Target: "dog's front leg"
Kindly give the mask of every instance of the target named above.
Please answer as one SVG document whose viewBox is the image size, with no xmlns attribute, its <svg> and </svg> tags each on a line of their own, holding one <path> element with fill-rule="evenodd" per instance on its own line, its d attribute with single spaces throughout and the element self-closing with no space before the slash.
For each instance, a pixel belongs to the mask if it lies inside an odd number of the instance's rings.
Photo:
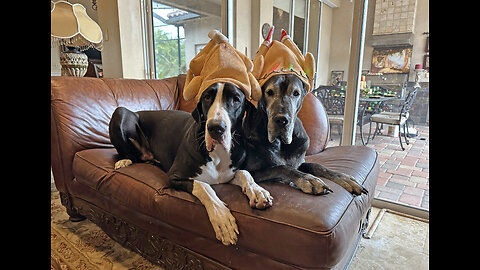
<svg viewBox="0 0 480 270">
<path fill-rule="evenodd" d="M 271 180 L 276 180 L 289 185 L 292 183 L 298 188 L 302 190 L 305 193 L 317 195 L 327 194 L 327 193 L 332 191 L 321 179 L 313 175 L 301 171 L 286 165 L 281 165 L 251 172 L 251 173 L 256 182 L 259 182 Z"/>
<path fill-rule="evenodd" d="M 319 177 L 323 177 L 332 181 L 338 184 L 344 188 L 349 192 L 356 195 L 360 195 L 363 193 L 368 194 L 368 192 L 363 186 L 358 183 L 354 177 L 344 173 L 336 172 L 316 163 L 304 163 L 299 166 L 299 170 Z"/>
<path fill-rule="evenodd" d="M 244 170 L 238 170 L 235 174 L 234 178 L 230 183 L 238 186 L 242 188 L 242 192 L 249 198 L 249 204 L 252 208 L 263 209 L 271 207 L 273 202 L 273 198 L 267 190 L 257 184 L 252 177 L 248 171 Z"/>
<path fill-rule="evenodd" d="M 194 180 L 192 194 L 199 199 L 206 209 L 210 221 L 216 234 L 216 238 L 221 241 L 225 245 L 236 244 L 238 238 L 236 234 L 239 234 L 235 219 L 232 215 L 230 211 L 226 206 L 225 203 L 220 200 L 210 185 L 206 183 L 200 181 Z"/>
</svg>

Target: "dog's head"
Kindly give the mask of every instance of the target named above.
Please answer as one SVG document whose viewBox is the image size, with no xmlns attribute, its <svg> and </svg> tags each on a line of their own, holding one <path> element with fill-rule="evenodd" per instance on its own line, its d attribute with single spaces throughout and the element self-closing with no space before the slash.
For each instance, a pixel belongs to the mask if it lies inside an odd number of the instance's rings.
<svg viewBox="0 0 480 270">
<path fill-rule="evenodd" d="M 221 145 L 229 152 L 232 147 L 232 134 L 236 129 L 240 129 L 242 121 L 248 101 L 247 101 L 244 92 L 232 83 L 214 83 L 203 92 L 200 98 L 196 108 L 192 111 L 192 115 L 196 122 L 200 124 L 205 123 L 205 144 L 207 151 L 211 152 L 216 145 Z"/>
<path fill-rule="evenodd" d="M 290 144 L 292 141 L 292 136 L 296 117 L 302 105 L 303 100 L 307 92 L 307 87 L 299 78 L 292 74 L 279 74 L 272 77 L 262 85 L 262 97 L 259 103 L 259 108 L 265 110 L 268 120 L 267 129 L 269 142 L 272 143 L 278 136 L 286 144 Z"/>
</svg>

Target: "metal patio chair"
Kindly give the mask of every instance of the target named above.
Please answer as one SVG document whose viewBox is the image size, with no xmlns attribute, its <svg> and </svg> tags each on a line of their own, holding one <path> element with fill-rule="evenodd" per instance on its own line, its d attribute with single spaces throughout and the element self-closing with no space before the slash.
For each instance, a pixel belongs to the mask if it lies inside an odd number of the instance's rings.
<svg viewBox="0 0 480 270">
<path fill-rule="evenodd" d="M 382 135 L 380 127 L 379 129 L 379 124 L 399 125 L 399 138 L 400 144 L 402 151 L 405 149 L 402 143 L 402 138 L 400 130 L 403 126 L 403 135 L 405 139 L 405 143 L 409 146 L 409 142 L 407 137 L 408 131 L 408 127 L 407 122 L 409 119 L 409 111 L 414 101 L 418 91 L 418 88 L 414 88 L 413 90 L 409 92 L 407 96 L 403 102 L 401 106 L 400 112 L 382 112 L 377 114 L 373 114 L 370 118 L 370 130 L 372 122 L 376 122 L 376 127 L 372 138 L 372 142 L 377 134 Z"/>
<path fill-rule="evenodd" d="M 338 133 L 340 136 L 340 140 L 339 145 L 342 141 L 342 131 L 344 119 L 345 96 L 345 92 L 340 87 L 332 86 L 320 86 L 312 91 L 312 92 L 321 102 L 327 112 L 327 116 L 330 126 L 330 141 L 332 137 L 331 132 L 334 125 L 338 128 Z"/>
<path fill-rule="evenodd" d="M 340 138 L 339 145 L 341 145 L 342 139 L 342 130 L 344 122 L 345 95 L 345 91 L 339 87 L 333 86 L 328 86 L 320 86 L 312 91 L 312 92 L 321 102 L 325 109 L 327 113 L 327 117 L 330 125 L 330 139 L 332 138 L 331 133 L 332 128 L 336 125 Z M 370 119 L 369 115 L 365 111 L 364 105 L 359 105 L 357 125 L 360 125 L 360 132 L 362 144 L 366 145 L 368 142 L 369 136 L 365 143 L 361 126 L 367 123 Z"/>
</svg>

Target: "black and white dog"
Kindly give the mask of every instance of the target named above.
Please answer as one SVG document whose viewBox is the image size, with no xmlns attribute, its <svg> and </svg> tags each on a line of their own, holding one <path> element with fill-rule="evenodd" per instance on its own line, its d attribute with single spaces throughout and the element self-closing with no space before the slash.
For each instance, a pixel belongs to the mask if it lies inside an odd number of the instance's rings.
<svg viewBox="0 0 480 270">
<path fill-rule="evenodd" d="M 249 199 L 251 207 L 262 209 L 271 206 L 273 199 L 267 191 L 255 183 L 249 172 L 241 169 L 246 158 L 246 152 L 243 145 L 242 132 L 242 120 L 247 107 L 254 107 L 246 98 L 244 93 L 236 86 L 230 83 L 214 83 L 203 92 L 197 106 L 191 114 L 180 111 L 144 111 L 134 112 L 122 107 L 117 108 L 113 114 L 109 126 L 110 140 L 117 150 L 121 159 L 115 165 L 115 170 L 137 162 L 147 162 L 157 165 L 168 174 L 171 187 L 194 194 L 206 208 L 208 216 L 218 240 L 227 245 L 236 243 L 239 232 L 234 218 L 223 202 L 219 199 L 210 185 L 224 183 L 230 183 L 241 187 L 243 192 Z"/>
<path fill-rule="evenodd" d="M 332 191 L 319 177 L 323 177 L 337 183 L 351 193 L 357 195 L 368 192 L 353 177 L 343 173 L 333 171 L 319 164 L 305 162 L 305 155 L 309 145 L 309 138 L 300 120 L 297 116 L 307 92 L 306 87 L 300 79 L 294 75 L 286 74 L 280 74 L 271 77 L 262 87 L 262 97 L 259 101 L 257 108 L 249 107 L 244 122 L 244 130 L 245 146 L 247 150 L 247 159 L 245 167 L 257 182 L 269 180 L 277 180 L 297 187 L 307 194 L 325 194 Z"/>
</svg>

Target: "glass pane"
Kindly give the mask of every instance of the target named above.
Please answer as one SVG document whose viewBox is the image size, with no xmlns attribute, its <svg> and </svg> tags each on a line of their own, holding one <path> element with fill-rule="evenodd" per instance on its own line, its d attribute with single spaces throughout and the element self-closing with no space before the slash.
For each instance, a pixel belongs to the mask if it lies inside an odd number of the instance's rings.
<svg viewBox="0 0 480 270">
<path fill-rule="evenodd" d="M 376 150 L 379 155 L 380 172 L 375 193 L 375 198 L 425 210 L 429 210 L 429 125 L 428 121 L 429 99 L 428 59 L 429 55 L 428 46 L 429 19 L 428 0 L 384 0 L 382 1 L 369 1 L 363 58 L 359 113 L 364 112 L 364 121 L 361 129 L 357 125 L 357 134 L 356 145 L 363 145 L 359 132 L 363 131 L 365 143 Z"/>
<path fill-rule="evenodd" d="M 273 40 L 280 40 L 281 34 L 281 29 L 285 29 L 288 33 L 289 31 L 290 14 L 291 0 L 274 0 L 273 3 L 273 25 L 275 26 L 275 30 L 273 34 Z"/>
<path fill-rule="evenodd" d="M 294 3 L 294 17 L 293 38 L 294 42 L 296 43 L 299 49 L 303 52 L 304 42 L 305 20 L 305 5 L 306 0 L 295 0 Z"/>
<path fill-rule="evenodd" d="M 347 86 L 348 71 L 350 59 L 350 44 L 353 14 L 353 3 L 347 1 L 343 1 L 339 7 L 332 7 L 324 3 L 316 10 L 311 4 L 309 34 L 310 32 L 308 51 L 312 52 L 313 46 L 312 33 L 316 32 L 320 29 L 318 40 L 318 55 L 315 55 L 317 62 L 317 69 L 316 88 L 313 92 L 322 103 L 326 109 L 330 125 L 330 140 L 327 146 L 331 147 L 340 145 L 342 136 L 345 110 L 345 101 Z M 318 26 L 314 27 L 313 18 L 320 18 Z"/>
<path fill-rule="evenodd" d="M 155 78 L 160 79 L 175 76 L 187 72 L 190 60 L 209 42 L 208 32 L 214 29 L 221 30 L 221 0 L 213 1 L 192 0 L 185 2 L 180 6 L 173 1 L 162 1 L 162 3 L 152 1 L 153 32 L 155 63 Z M 163 3 L 170 3 L 168 5 Z"/>
</svg>

